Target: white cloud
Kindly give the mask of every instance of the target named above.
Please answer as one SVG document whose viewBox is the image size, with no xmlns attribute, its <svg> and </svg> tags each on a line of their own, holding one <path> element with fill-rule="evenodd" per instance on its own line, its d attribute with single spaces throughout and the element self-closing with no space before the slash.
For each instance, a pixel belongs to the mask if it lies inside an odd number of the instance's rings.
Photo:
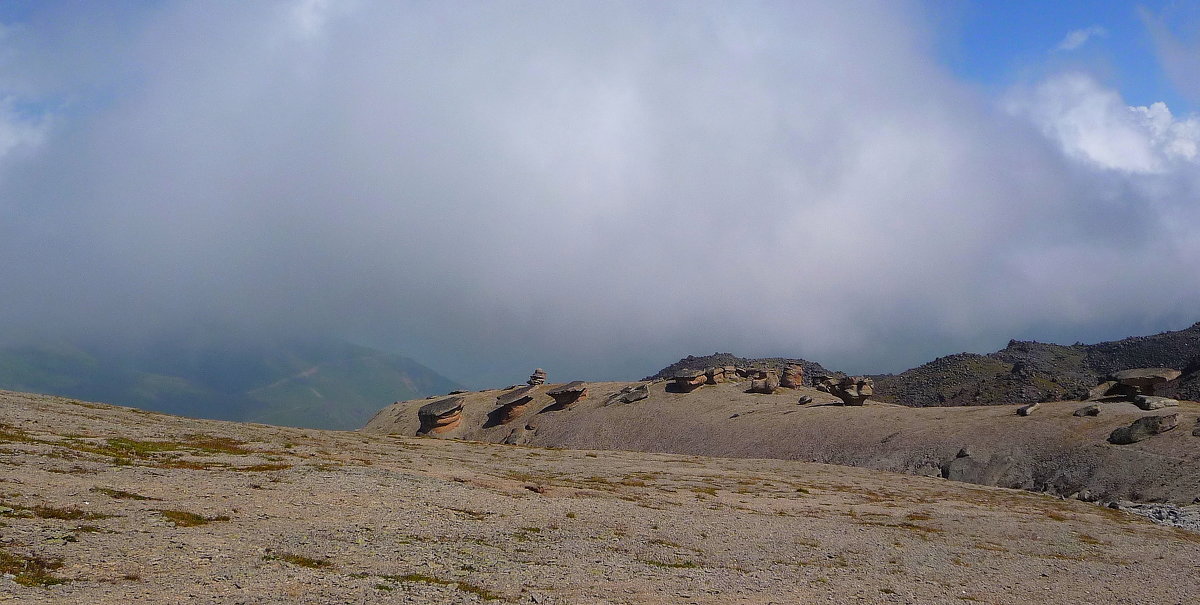
<svg viewBox="0 0 1200 605">
<path fill-rule="evenodd" d="M 1130 323 L 1191 319 L 1200 294 L 1193 258 L 1170 251 L 1198 249 L 1194 230 L 1162 227 L 1198 223 L 1194 125 L 1155 105 L 1136 111 L 1088 78 L 1058 78 L 1016 95 L 1008 113 L 941 69 L 913 4 L 867 1 L 846 3 L 480 3 L 361 3 L 292 20 L 297 3 L 165 3 L 115 41 L 125 46 L 98 53 L 86 26 L 67 30 L 82 39 L 27 39 L 25 57 L 85 56 L 88 69 L 62 70 L 56 87 L 84 97 L 100 89 L 102 100 L 60 120 L 35 157 L 0 183 L 7 213 L 0 225 L 0 278 L 7 290 L 0 328 L 58 324 L 82 332 L 129 332 L 215 313 L 296 330 L 332 329 L 391 345 L 465 380 L 494 386 L 541 364 L 563 378 L 637 377 L 682 354 L 729 350 L 741 353 L 802 355 L 849 369 L 897 369 L 950 351 L 995 346 L 1048 324 L 1069 340 L 1121 335 Z M 1145 295 L 1169 282 L 1171 296 Z M 295 33 L 319 31 L 320 45 Z"/>
<path fill-rule="evenodd" d="M 1022 91 L 1008 101 L 1009 111 L 1027 116 L 1049 137 L 1059 144 L 1066 154 L 1077 159 L 1091 162 L 1103 168 L 1138 173 L 1161 173 L 1170 170 L 1176 162 L 1193 162 L 1197 160 L 1197 146 L 1200 142 L 1200 118 L 1176 119 L 1164 103 L 1159 102 L 1148 106 L 1128 106 L 1116 91 L 1103 87 L 1088 75 L 1076 72 L 1053 76 L 1040 83 L 1031 91 Z"/>
<path fill-rule="evenodd" d="M 1081 47 L 1093 38 L 1107 36 L 1107 30 L 1103 27 L 1098 25 L 1094 25 L 1087 28 L 1074 30 L 1068 33 L 1056 47 L 1055 50 L 1060 51 L 1070 51 L 1075 50 Z"/>
</svg>

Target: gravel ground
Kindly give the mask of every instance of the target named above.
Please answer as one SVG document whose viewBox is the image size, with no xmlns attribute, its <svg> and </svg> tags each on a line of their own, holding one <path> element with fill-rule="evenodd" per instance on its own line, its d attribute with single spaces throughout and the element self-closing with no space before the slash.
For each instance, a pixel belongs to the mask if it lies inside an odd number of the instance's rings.
<svg viewBox="0 0 1200 605">
<path fill-rule="evenodd" d="M 1019 491 L 807 462 L 604 451 L 574 451 L 186 419 L 46 396 L 0 392 L 0 599 L 23 603 L 715 603 L 1192 603 L 1200 591 L 1200 534 L 1162 526 L 1122 511 Z"/>
</svg>

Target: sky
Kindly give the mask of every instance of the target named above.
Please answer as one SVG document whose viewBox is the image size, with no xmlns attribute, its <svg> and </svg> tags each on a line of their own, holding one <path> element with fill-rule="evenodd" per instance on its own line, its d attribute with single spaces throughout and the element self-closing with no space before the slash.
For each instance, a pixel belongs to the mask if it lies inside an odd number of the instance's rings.
<svg viewBox="0 0 1200 605">
<path fill-rule="evenodd" d="M 70 2 L 10 0 L 0 6 L 0 331 L 8 339 L 133 340 L 212 320 L 292 335 L 331 334 L 413 357 L 466 385 L 482 387 L 519 383 L 535 365 L 559 380 L 637 379 L 687 354 L 802 357 L 851 372 L 895 372 L 944 354 L 1001 349 L 1010 338 L 1092 342 L 1186 327 L 1200 320 L 1200 10 L 1197 3 L 892 1 L 802 2 L 426 2 L 290 0 L 251 2 Z"/>
</svg>

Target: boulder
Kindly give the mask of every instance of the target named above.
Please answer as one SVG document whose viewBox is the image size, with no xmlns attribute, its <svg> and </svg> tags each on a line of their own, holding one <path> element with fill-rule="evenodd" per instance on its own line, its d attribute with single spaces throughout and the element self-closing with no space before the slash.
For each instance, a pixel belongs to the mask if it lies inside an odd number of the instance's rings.
<svg viewBox="0 0 1200 605">
<path fill-rule="evenodd" d="M 808 396 L 801 396 L 797 402 L 801 405 L 805 405 L 811 403 L 813 401 L 812 397 Z"/>
<path fill-rule="evenodd" d="M 1019 407 L 1017 410 L 1017 414 L 1021 416 L 1030 416 L 1034 411 L 1040 407 L 1040 403 L 1036 402 L 1023 406 Z"/>
<path fill-rule="evenodd" d="M 643 383 L 643 384 L 632 385 L 625 387 L 618 392 L 613 394 L 606 400 L 605 405 L 616 403 L 631 403 L 648 398 L 649 394 L 648 385 Z"/>
<path fill-rule="evenodd" d="M 780 381 L 776 374 L 772 371 L 764 372 L 764 377 L 753 379 L 748 392 L 752 393 L 771 394 L 775 392 L 780 387 Z"/>
<path fill-rule="evenodd" d="M 1088 401 L 1101 399 L 1109 395 L 1110 391 L 1117 385 L 1117 382 L 1112 380 L 1107 380 L 1102 382 L 1088 391 L 1086 399 Z"/>
<path fill-rule="evenodd" d="M 463 409 L 464 397 L 456 396 L 429 403 L 418 409 L 418 417 L 421 424 L 418 435 L 431 434 L 441 434 L 452 430 L 461 424 L 461 414 Z"/>
<path fill-rule="evenodd" d="M 723 369 L 723 373 L 726 381 L 733 382 L 739 381 L 741 377 L 739 375 L 736 366 L 724 366 Z"/>
<path fill-rule="evenodd" d="M 1151 411 L 1161 409 L 1167 407 L 1176 407 L 1180 404 L 1177 400 L 1164 397 L 1149 395 L 1138 395 L 1133 398 L 1133 403 L 1142 410 Z"/>
<path fill-rule="evenodd" d="M 874 394 L 873 382 L 870 378 L 861 376 L 822 376 L 816 385 L 818 389 L 842 399 L 844 405 L 859 406 L 863 405 L 868 398 Z"/>
<path fill-rule="evenodd" d="M 780 382 L 780 386 L 788 388 L 798 388 L 804 385 L 804 373 L 803 366 L 792 364 L 785 367 Z"/>
<path fill-rule="evenodd" d="M 505 393 L 497 397 L 497 409 L 491 413 L 493 424 L 506 424 L 523 415 L 532 401 L 536 390 L 536 385 L 529 385 L 510 392 Z"/>
<path fill-rule="evenodd" d="M 567 409 L 578 401 L 586 397 L 588 390 L 586 383 L 582 381 L 574 381 L 567 384 L 547 392 L 547 394 L 553 398 L 555 403 L 548 409 L 559 410 Z"/>
<path fill-rule="evenodd" d="M 706 382 L 708 384 L 718 384 L 726 381 L 724 367 L 710 367 L 705 370 Z"/>
<path fill-rule="evenodd" d="M 1113 431 L 1108 438 L 1109 442 L 1118 445 L 1131 444 L 1176 428 L 1178 423 L 1179 413 L 1160 416 L 1146 416 L 1138 419 L 1128 426 L 1119 428 Z"/>
<path fill-rule="evenodd" d="M 536 368 L 531 375 L 527 382 L 528 385 L 533 386 L 544 384 L 547 378 L 547 374 L 546 371 L 540 368 Z"/>
<path fill-rule="evenodd" d="M 1109 379 L 1115 381 L 1124 393 L 1130 395 L 1153 395 L 1156 387 L 1179 377 L 1182 372 L 1169 368 L 1139 368 L 1120 371 L 1111 375 Z"/>
<path fill-rule="evenodd" d="M 1091 416 L 1098 416 L 1100 413 L 1100 408 L 1096 405 L 1090 405 L 1077 409 L 1072 415 L 1078 417 Z"/>
<path fill-rule="evenodd" d="M 707 383 L 707 376 L 703 370 L 682 370 L 673 375 L 674 384 L 676 389 L 681 392 L 690 392 Z"/>
</svg>

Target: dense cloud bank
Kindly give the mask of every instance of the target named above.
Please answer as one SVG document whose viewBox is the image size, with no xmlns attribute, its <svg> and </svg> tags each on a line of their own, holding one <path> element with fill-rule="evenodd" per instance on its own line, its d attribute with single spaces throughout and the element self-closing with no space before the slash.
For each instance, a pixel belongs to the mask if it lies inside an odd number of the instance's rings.
<svg viewBox="0 0 1200 605">
<path fill-rule="evenodd" d="M 1130 108 L 1115 89 L 1086 70 L 1061 69 L 991 98 L 941 67 L 920 5 L 891 2 L 740 4 L 710 3 L 342 3 L 308 2 L 163 3 L 151 9 L 52 7 L 0 29 L 0 280 L 5 289 L 0 329 L 11 335 L 33 330 L 96 338 L 143 333 L 215 316 L 291 332 L 330 331 L 406 353 L 468 384 L 514 382 L 538 364 L 559 378 L 637 377 L 688 352 L 802 356 L 852 370 L 896 370 L 951 351 L 1000 347 L 1008 337 L 1095 340 L 1189 325 L 1200 307 L 1200 120 L 1159 104 Z M 1162 42 L 1181 74 L 1180 40 Z"/>
</svg>

